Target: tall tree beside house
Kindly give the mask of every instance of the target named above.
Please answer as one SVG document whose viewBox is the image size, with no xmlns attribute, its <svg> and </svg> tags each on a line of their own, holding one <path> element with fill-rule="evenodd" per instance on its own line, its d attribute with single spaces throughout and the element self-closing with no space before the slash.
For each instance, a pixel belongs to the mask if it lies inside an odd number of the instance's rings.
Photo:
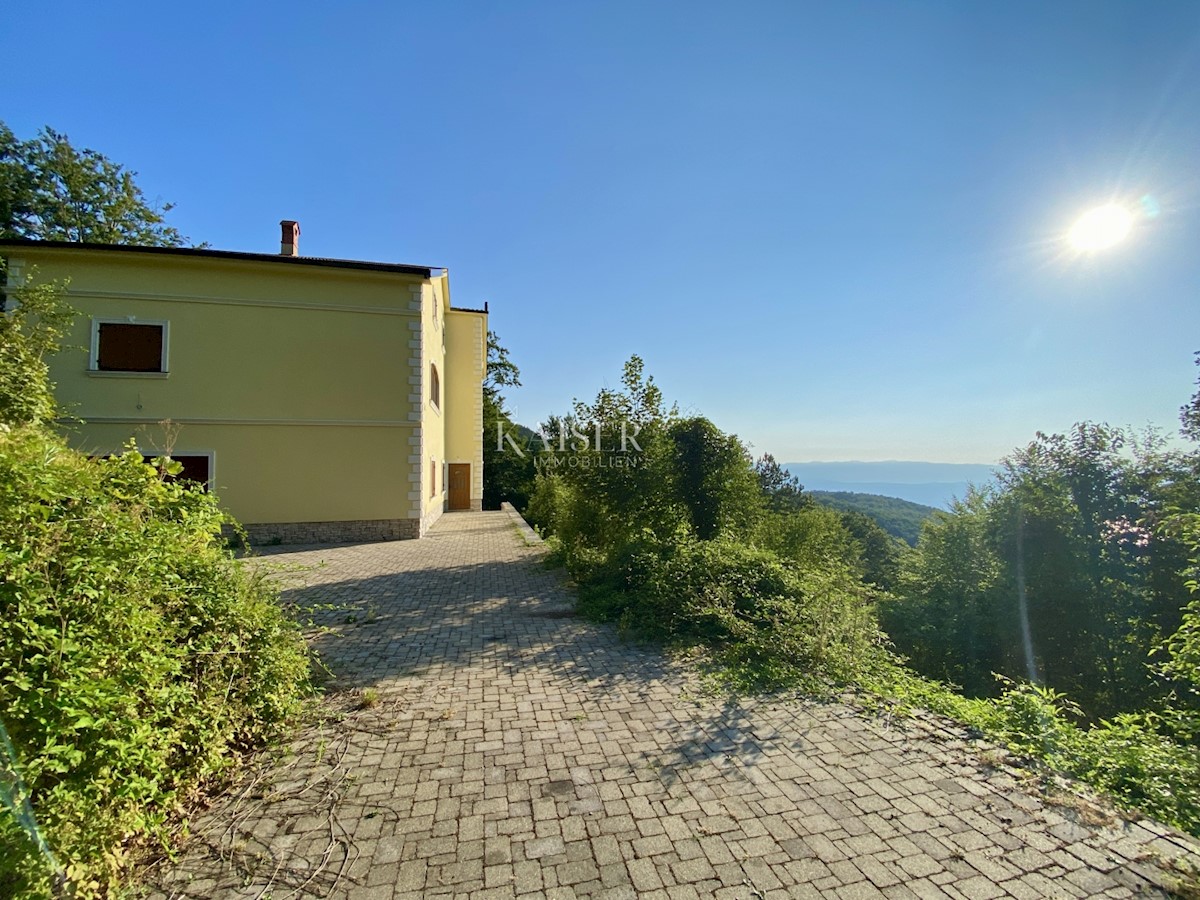
<svg viewBox="0 0 1200 900">
<path fill-rule="evenodd" d="M 505 500 L 521 510 L 525 509 L 532 491 L 535 474 L 533 450 L 522 436 L 522 430 L 511 420 L 501 388 L 520 387 L 520 372 L 495 332 L 488 331 L 487 372 L 483 387 L 483 431 L 484 486 L 483 505 L 485 509 L 498 509 Z"/>
<path fill-rule="evenodd" d="M 47 358 L 58 351 L 76 312 L 65 303 L 63 284 L 38 282 L 34 272 L 29 272 L 24 286 L 9 289 L 2 299 L 14 301 L 7 314 L 0 314 L 0 423 L 11 426 L 44 424 L 53 419 L 57 410 L 54 394 L 54 385 L 50 380 Z M 5 266 L 0 261 L 0 284 L 5 276 Z"/>
<path fill-rule="evenodd" d="M 172 204 L 153 205 L 134 181 L 136 174 L 94 150 L 74 148 L 66 135 L 45 127 L 31 140 L 20 141 L 6 124 L 0 121 L 0 238 L 12 238 L 157 246 L 183 246 L 188 240 L 175 228 L 165 223 L 164 214 L 172 208 Z"/>
</svg>

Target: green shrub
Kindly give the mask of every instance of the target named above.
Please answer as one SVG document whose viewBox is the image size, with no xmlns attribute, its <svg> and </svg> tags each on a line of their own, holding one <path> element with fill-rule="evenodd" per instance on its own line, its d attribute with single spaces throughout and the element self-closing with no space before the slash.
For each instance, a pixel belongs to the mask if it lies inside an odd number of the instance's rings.
<svg viewBox="0 0 1200 900">
<path fill-rule="evenodd" d="M 947 716 L 974 728 L 1021 756 L 1038 760 L 1054 770 L 1070 776 L 1113 798 L 1117 803 L 1194 834 L 1200 833 L 1200 750 L 1184 736 L 1177 735 L 1174 716 L 1155 713 L 1128 713 L 1087 726 L 1078 707 L 1064 695 L 1049 688 L 1001 679 L 1002 693 L 996 698 L 967 698 L 936 681 L 929 680 L 896 663 L 873 673 L 864 686 L 876 694 L 900 702 L 903 707 L 919 706 Z"/>
<path fill-rule="evenodd" d="M 580 609 L 594 618 L 618 621 L 624 630 L 640 638 L 712 647 L 727 665 L 731 678 L 741 687 L 766 688 L 849 681 L 864 668 L 882 660 L 884 654 L 870 598 L 849 567 L 830 565 L 820 570 L 806 571 L 784 562 L 771 551 L 750 547 L 731 539 L 697 540 L 681 532 L 672 542 L 659 542 L 648 536 L 615 555 L 606 567 L 591 569 L 592 578 L 582 586 Z"/>
<path fill-rule="evenodd" d="M 1059 765 L 1077 777 L 1112 796 L 1124 805 L 1136 808 L 1155 818 L 1195 834 L 1200 833 L 1200 751 L 1196 746 L 1174 740 L 1162 731 L 1170 725 L 1155 713 L 1129 713 L 1119 715 L 1110 721 L 1103 720 L 1079 735 L 1074 759 L 1059 760 Z"/>
<path fill-rule="evenodd" d="M 33 810 L 51 848 L 66 866 L 81 895 L 118 883 L 131 839 L 164 843 L 172 822 L 200 783 L 229 766 L 237 752 L 266 739 L 295 709 L 307 687 L 308 657 L 297 627 L 282 610 L 271 586 L 232 557 L 219 537 L 224 517 L 212 496 L 193 485 L 170 482 L 132 450 L 115 459 L 93 460 L 68 449 L 60 439 L 35 426 L 0 430 L 0 715 L 11 737 Z M 0 895 L 48 896 L 51 874 L 32 841 L 10 815 L 0 819 Z"/>
</svg>

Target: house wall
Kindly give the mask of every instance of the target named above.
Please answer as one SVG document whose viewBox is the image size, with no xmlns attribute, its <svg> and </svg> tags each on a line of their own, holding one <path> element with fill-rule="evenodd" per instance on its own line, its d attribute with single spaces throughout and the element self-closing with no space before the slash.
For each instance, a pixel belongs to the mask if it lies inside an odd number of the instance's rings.
<svg viewBox="0 0 1200 900">
<path fill-rule="evenodd" d="M 412 427 L 347 427 L 320 425 L 223 425 L 187 422 L 173 434 L 157 423 L 89 423 L 70 436 L 71 444 L 95 456 L 117 452 L 132 438 L 145 456 L 171 451 L 178 455 L 213 452 L 212 481 L 222 505 L 240 522 L 250 524 L 408 519 L 408 468 L 403 464 Z"/>
<path fill-rule="evenodd" d="M 486 314 L 452 310 L 448 316 L 446 333 L 447 401 L 449 416 L 446 426 L 446 455 L 448 463 L 471 463 L 471 497 L 471 509 L 482 509 L 483 487 L 482 431 L 483 425 L 482 402 L 482 386 L 485 375 L 487 320 Z"/>
<path fill-rule="evenodd" d="M 441 516 L 445 508 L 446 486 L 445 453 L 445 319 L 448 300 L 445 275 L 434 279 L 422 288 L 421 319 L 421 409 L 422 431 L 421 509 L 422 535 Z M 431 364 L 437 367 L 441 389 L 439 401 L 435 404 L 431 389 Z"/>
<path fill-rule="evenodd" d="M 82 313 L 67 343 L 88 347 L 92 317 L 169 321 L 168 374 L 89 373 L 87 349 L 63 352 L 50 363 L 63 409 L 87 421 L 69 434 L 73 444 L 92 453 L 117 451 L 132 436 L 147 453 L 165 449 L 160 419 L 176 422 L 175 453 L 213 451 L 215 484 L 223 506 L 246 525 L 297 526 L 257 532 L 287 540 L 417 536 L 440 510 L 444 479 L 439 474 L 438 497 L 428 498 L 428 456 L 444 462 L 441 414 L 430 414 L 427 381 L 430 358 L 445 367 L 441 346 L 445 317 L 429 342 L 422 338 L 436 283 L 402 274 L 269 263 L 42 248 L 20 249 L 18 263 L 36 263 L 40 279 L 70 277 L 68 301 Z M 426 459 L 416 467 L 412 458 L 422 452 Z M 425 363 L 414 371 L 413 357 Z"/>
</svg>

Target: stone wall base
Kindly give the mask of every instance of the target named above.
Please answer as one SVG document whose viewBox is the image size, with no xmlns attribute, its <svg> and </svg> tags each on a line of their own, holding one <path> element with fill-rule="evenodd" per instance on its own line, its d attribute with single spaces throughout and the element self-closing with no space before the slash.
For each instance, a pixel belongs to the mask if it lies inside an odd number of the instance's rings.
<svg viewBox="0 0 1200 900">
<path fill-rule="evenodd" d="M 252 547 L 259 547 L 288 544 L 359 543 L 412 539 L 420 537 L 420 522 L 416 519 L 385 519 L 323 522 L 279 523 L 248 524 L 243 526 L 248 536 Z M 234 538 L 233 531 L 226 529 L 227 537 Z"/>
<path fill-rule="evenodd" d="M 476 499 L 472 499 L 470 502 L 470 511 L 479 512 L 483 511 L 482 500 L 483 499 L 480 498 Z"/>
</svg>

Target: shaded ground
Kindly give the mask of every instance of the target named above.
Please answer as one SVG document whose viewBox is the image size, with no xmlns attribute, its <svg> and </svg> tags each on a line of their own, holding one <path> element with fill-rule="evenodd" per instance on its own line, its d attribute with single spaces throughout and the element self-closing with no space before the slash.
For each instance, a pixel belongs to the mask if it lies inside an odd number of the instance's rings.
<svg viewBox="0 0 1200 900">
<path fill-rule="evenodd" d="M 332 604 L 340 609 L 320 612 L 335 629 L 314 642 L 334 675 L 326 720 L 302 733 L 281 758 L 268 759 L 196 823 L 181 859 L 151 874 L 156 897 L 350 897 L 361 900 L 439 897 L 782 898 L 787 897 L 1018 898 L 1163 896 L 1170 877 L 1162 863 L 1200 864 L 1196 844 L 1149 821 L 1124 821 L 1089 803 L 1051 804 L 1022 787 L 1011 770 L 986 765 L 964 734 L 930 717 L 902 722 L 866 715 L 844 705 L 780 700 L 715 701 L 702 696 L 687 669 L 571 616 L 572 596 L 503 512 L 447 514 L 426 540 L 280 551 L 272 559 L 311 567 L 288 596 L 311 607 Z"/>
</svg>

